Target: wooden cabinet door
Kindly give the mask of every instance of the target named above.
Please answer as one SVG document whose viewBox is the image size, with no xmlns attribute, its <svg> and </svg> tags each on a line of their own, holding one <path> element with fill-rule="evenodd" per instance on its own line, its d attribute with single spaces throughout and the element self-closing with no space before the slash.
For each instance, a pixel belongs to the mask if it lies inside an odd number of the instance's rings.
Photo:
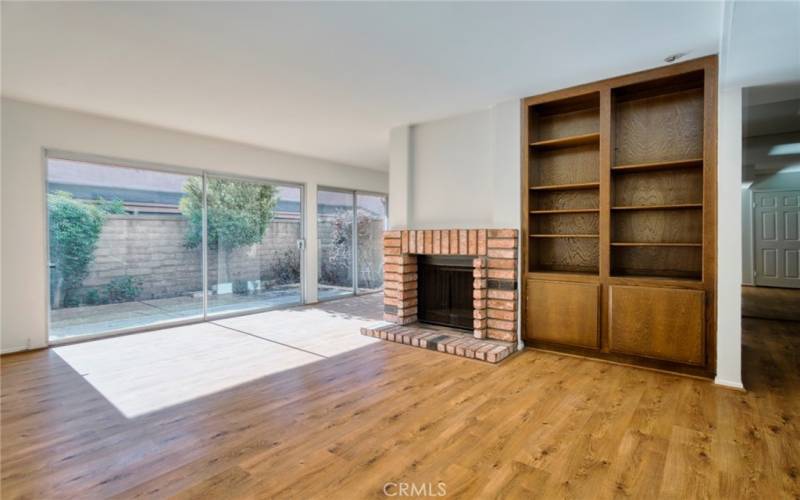
<svg viewBox="0 0 800 500">
<path fill-rule="evenodd" d="M 598 321 L 599 311 L 599 283 L 576 283 L 529 280 L 527 290 L 527 312 L 526 339 L 595 349 L 599 347 Z"/>
<path fill-rule="evenodd" d="M 704 336 L 705 310 L 705 292 L 697 290 L 661 288 L 634 286 L 610 286 L 609 335 L 609 348 L 613 352 L 702 366 L 705 362 L 705 340 Z"/>
</svg>

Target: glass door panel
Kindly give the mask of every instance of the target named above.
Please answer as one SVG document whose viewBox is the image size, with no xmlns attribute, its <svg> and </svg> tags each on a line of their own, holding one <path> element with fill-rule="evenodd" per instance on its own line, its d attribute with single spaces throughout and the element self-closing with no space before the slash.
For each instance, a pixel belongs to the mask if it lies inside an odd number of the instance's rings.
<svg viewBox="0 0 800 500">
<path fill-rule="evenodd" d="M 208 315 L 218 315 L 302 303 L 301 284 L 301 252 L 298 243 L 302 236 L 301 187 L 282 186 L 259 182 L 214 176 L 209 176 L 207 185 L 208 305 Z"/>
<path fill-rule="evenodd" d="M 323 300 L 354 294 L 353 251 L 353 231 L 355 214 L 354 205 L 354 193 L 350 192 L 324 190 L 320 189 L 317 194 L 317 225 L 319 249 L 318 299 Z"/>
<path fill-rule="evenodd" d="M 183 209 L 201 200 L 191 187 L 202 187 L 202 177 L 149 170 L 114 166 L 52 158 L 47 159 L 47 198 L 50 296 L 49 301 L 49 339 L 53 340 L 125 330 L 202 317 L 202 251 L 191 230 L 201 218 L 198 212 Z"/>
<path fill-rule="evenodd" d="M 387 196 L 380 195 L 356 193 L 358 222 L 357 243 L 358 293 L 368 293 L 383 290 L 383 232 L 386 228 L 387 220 Z"/>
</svg>

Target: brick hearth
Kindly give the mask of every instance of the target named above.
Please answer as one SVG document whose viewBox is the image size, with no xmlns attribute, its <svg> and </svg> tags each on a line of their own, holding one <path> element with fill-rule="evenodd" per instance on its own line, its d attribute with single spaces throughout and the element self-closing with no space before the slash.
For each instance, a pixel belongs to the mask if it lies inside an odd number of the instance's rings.
<svg viewBox="0 0 800 500">
<path fill-rule="evenodd" d="M 417 255 L 453 255 L 473 257 L 473 304 L 474 308 L 473 333 L 476 339 L 491 339 L 515 343 L 517 328 L 517 258 L 518 232 L 514 229 L 482 229 L 460 230 L 397 230 L 384 232 L 384 297 L 384 320 L 399 325 L 407 325 L 417 322 Z"/>
<path fill-rule="evenodd" d="M 417 324 L 402 326 L 387 321 L 361 328 L 361 334 L 393 342 L 479 360 L 494 363 L 498 363 L 516 351 L 516 343 L 485 339 L 477 339 L 468 333 L 455 330 L 450 328 Z"/>
</svg>

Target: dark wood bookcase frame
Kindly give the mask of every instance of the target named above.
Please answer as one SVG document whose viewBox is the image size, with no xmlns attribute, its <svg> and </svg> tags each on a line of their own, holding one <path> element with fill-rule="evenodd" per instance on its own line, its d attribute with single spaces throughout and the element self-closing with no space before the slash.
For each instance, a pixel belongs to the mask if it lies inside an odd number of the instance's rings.
<svg viewBox="0 0 800 500">
<path fill-rule="evenodd" d="M 713 376 L 716 369 L 716 163 L 717 57 L 712 56 L 522 99 L 522 242 L 523 276 L 521 280 L 523 336 L 530 346 L 598 357 L 612 361 L 702 376 Z"/>
</svg>

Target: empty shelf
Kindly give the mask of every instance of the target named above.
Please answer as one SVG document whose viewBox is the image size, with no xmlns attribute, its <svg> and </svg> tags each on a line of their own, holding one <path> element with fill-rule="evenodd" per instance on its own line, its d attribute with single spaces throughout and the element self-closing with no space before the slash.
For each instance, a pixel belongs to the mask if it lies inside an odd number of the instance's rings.
<svg viewBox="0 0 800 500">
<path fill-rule="evenodd" d="M 682 168 L 702 167 L 703 161 L 701 158 L 695 159 L 677 160 L 656 162 L 632 164 L 613 166 L 610 170 L 620 172 L 628 172 L 669 169 Z"/>
<path fill-rule="evenodd" d="M 588 189 L 599 188 L 599 182 L 588 182 L 586 183 L 560 184 L 558 185 L 532 186 L 530 188 L 530 190 L 535 190 L 539 191 L 544 190 L 569 190 Z"/>
<path fill-rule="evenodd" d="M 586 144 L 599 143 L 599 133 L 592 133 L 590 134 L 585 134 L 565 137 L 534 142 L 529 145 L 535 148 L 556 148 L 577 146 Z"/>
<path fill-rule="evenodd" d="M 625 247 L 702 247 L 702 243 L 678 242 L 612 242 L 610 246 Z"/>
<path fill-rule="evenodd" d="M 622 206 L 618 206 L 612 207 L 612 210 L 661 210 L 684 209 L 700 209 L 704 206 L 700 203 L 695 204 L 675 204 L 653 205 Z"/>
<path fill-rule="evenodd" d="M 533 210 L 529 213 L 534 214 L 561 214 L 584 213 L 598 213 L 600 209 L 596 208 L 581 208 L 579 209 L 564 209 L 542 210 Z"/>
</svg>

